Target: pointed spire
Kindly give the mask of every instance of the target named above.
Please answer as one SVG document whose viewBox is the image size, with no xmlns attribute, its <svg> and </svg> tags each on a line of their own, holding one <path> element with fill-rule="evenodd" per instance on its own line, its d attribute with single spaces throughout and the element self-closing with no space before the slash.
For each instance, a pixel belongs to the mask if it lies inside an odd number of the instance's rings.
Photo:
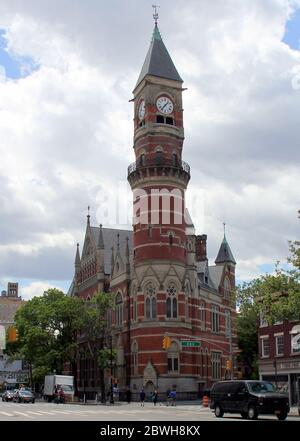
<svg viewBox="0 0 300 441">
<path fill-rule="evenodd" d="M 120 235 L 118 231 L 117 236 L 117 252 L 121 251 L 120 250 Z"/>
<path fill-rule="evenodd" d="M 114 247 L 111 247 L 111 273 L 113 272 L 114 264 Z"/>
<path fill-rule="evenodd" d="M 100 229 L 98 239 L 98 248 L 100 249 L 104 249 L 104 242 L 103 237 L 102 224 L 100 224 Z"/>
<path fill-rule="evenodd" d="M 157 25 L 157 21 L 156 19 L 154 30 L 152 36 L 152 40 L 143 65 L 142 69 L 135 87 L 136 88 L 144 78 L 147 75 L 151 75 L 159 77 L 173 80 L 183 82 L 164 44 L 159 30 Z M 158 19 L 158 13 L 157 16 Z"/>
<path fill-rule="evenodd" d="M 224 237 L 219 250 L 217 257 L 215 261 L 216 264 L 221 263 L 230 262 L 234 264 L 236 264 L 236 262 L 234 258 L 231 250 L 226 238 L 226 232 L 225 227 L 226 225 L 224 221 L 223 225 L 224 229 Z"/>
<path fill-rule="evenodd" d="M 87 222 L 87 226 L 90 226 L 90 206 L 88 206 Z"/>
<path fill-rule="evenodd" d="M 130 251 L 129 250 L 129 238 L 127 235 L 126 240 L 126 252 L 125 250 L 126 254 L 126 259 L 129 260 Z"/>
<path fill-rule="evenodd" d="M 80 265 L 81 262 L 79 248 L 79 243 L 77 243 L 77 247 L 75 261 L 75 265 Z"/>
</svg>

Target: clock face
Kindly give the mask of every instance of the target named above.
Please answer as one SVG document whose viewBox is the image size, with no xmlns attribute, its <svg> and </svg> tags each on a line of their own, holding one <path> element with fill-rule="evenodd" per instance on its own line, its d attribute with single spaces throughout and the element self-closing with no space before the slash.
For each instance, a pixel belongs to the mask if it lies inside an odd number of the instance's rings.
<svg viewBox="0 0 300 441">
<path fill-rule="evenodd" d="M 144 118 L 145 114 L 145 102 L 143 99 L 140 103 L 138 111 L 138 116 L 141 121 Z"/>
<path fill-rule="evenodd" d="M 156 104 L 157 108 L 160 112 L 164 114 L 168 114 L 172 113 L 173 109 L 173 104 L 171 100 L 167 97 L 166 96 L 162 96 L 157 99 Z"/>
</svg>

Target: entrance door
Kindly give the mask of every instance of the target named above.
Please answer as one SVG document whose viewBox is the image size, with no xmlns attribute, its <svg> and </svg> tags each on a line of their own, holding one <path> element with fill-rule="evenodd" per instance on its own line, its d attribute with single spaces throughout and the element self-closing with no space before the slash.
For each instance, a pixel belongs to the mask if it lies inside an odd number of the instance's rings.
<svg viewBox="0 0 300 441">
<path fill-rule="evenodd" d="M 150 398 L 152 395 L 155 389 L 154 385 L 152 381 L 148 381 L 145 386 L 146 399 Z"/>
</svg>

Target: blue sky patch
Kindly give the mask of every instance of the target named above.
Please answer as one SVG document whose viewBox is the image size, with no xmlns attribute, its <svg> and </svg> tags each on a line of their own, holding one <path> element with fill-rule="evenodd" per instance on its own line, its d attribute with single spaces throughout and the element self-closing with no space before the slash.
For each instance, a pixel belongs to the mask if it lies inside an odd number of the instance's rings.
<svg viewBox="0 0 300 441">
<path fill-rule="evenodd" d="M 283 40 L 290 48 L 296 50 L 300 50 L 300 8 L 295 11 L 295 12 L 287 23 L 286 25 L 286 29 L 285 34 Z"/>
<path fill-rule="evenodd" d="M 29 75 L 32 71 L 37 70 L 38 66 L 33 59 L 27 56 L 22 57 L 9 54 L 7 50 L 7 42 L 5 36 L 5 30 L 0 30 L 0 66 L 4 67 L 6 73 L 6 77 L 13 79 L 23 78 Z"/>
</svg>

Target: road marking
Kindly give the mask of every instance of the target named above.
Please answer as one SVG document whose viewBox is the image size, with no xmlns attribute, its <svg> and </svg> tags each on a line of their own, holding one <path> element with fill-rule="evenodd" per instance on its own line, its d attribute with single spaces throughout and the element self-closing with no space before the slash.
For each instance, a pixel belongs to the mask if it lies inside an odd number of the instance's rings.
<svg viewBox="0 0 300 441">
<path fill-rule="evenodd" d="M 54 413 L 52 412 L 43 411 L 39 410 L 39 412 L 43 414 L 54 415 Z"/>
<path fill-rule="evenodd" d="M 8 416 L 12 417 L 14 415 L 6 412 L 0 411 L 0 413 L 6 416 Z"/>
<path fill-rule="evenodd" d="M 28 411 L 27 412 L 34 415 L 36 415 L 41 416 L 42 414 L 38 412 Z"/>
<path fill-rule="evenodd" d="M 16 413 L 29 418 L 33 418 L 33 416 L 27 414 L 22 412 L 16 411 L 14 412 Z"/>
</svg>

